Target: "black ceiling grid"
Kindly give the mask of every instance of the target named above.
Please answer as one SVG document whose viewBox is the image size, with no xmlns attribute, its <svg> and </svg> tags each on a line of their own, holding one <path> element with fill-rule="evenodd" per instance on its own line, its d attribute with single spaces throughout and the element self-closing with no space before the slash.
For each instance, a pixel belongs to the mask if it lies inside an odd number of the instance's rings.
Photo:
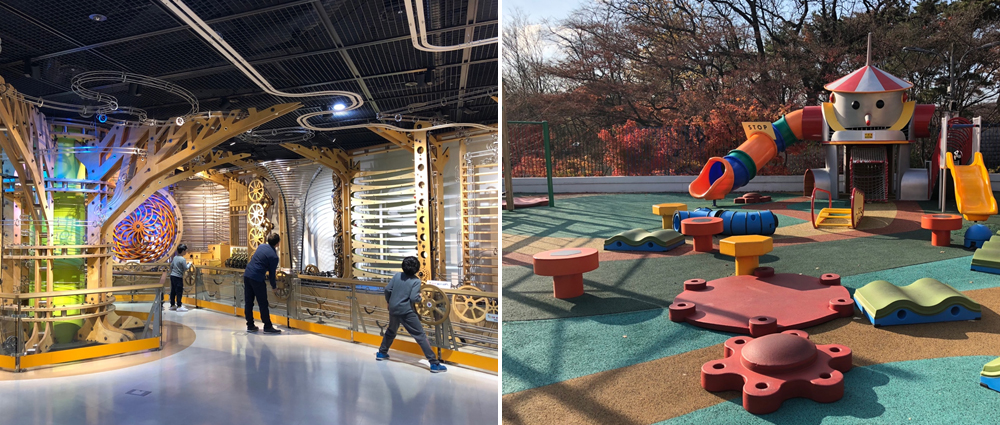
<svg viewBox="0 0 1000 425">
<path fill-rule="evenodd" d="M 459 95 L 463 50 L 437 53 L 416 50 L 411 42 L 403 0 L 186 0 L 186 4 L 262 74 L 279 91 L 295 93 L 346 89 L 367 98 L 364 107 L 333 116 L 316 117 L 310 122 L 323 127 L 375 122 L 374 102 L 380 110 L 454 121 L 458 119 L 458 104 L 436 105 L 442 98 Z M 304 108 L 263 126 L 261 130 L 297 126 L 296 118 L 303 114 L 331 108 L 344 100 L 331 97 L 287 98 L 267 94 L 168 11 L 158 0 L 105 0 L 86 2 L 74 0 L 0 0 L 0 75 L 22 93 L 68 103 L 84 103 L 68 89 L 73 76 L 86 71 L 109 70 L 132 72 L 164 79 L 191 91 L 199 100 L 201 111 L 264 108 L 278 103 L 301 102 Z M 430 44 L 443 45 L 465 43 L 465 25 L 474 25 L 473 38 L 478 39 L 496 37 L 499 31 L 497 0 L 475 0 L 475 21 L 467 22 L 470 0 L 423 0 Z M 149 88 L 141 89 L 137 97 L 125 83 L 88 86 L 118 98 L 121 105 L 144 108 L 152 118 L 168 119 L 187 112 L 191 107 L 174 95 Z M 470 50 L 466 89 L 497 88 L 498 50 L 495 43 Z M 368 129 L 331 132 L 318 132 L 306 145 L 358 149 L 387 142 Z M 491 98 L 465 100 L 461 121 L 496 124 L 498 107 Z M 236 144 L 224 143 L 224 148 L 253 153 L 257 159 L 292 158 L 296 155 L 276 145 L 249 146 L 235 138 Z M 80 115 L 44 109 L 46 115 L 83 119 Z M 364 83 L 371 97 L 364 95 L 359 81 Z M 341 45 L 335 45 L 331 33 L 338 35 Z M 420 111 L 408 113 L 410 106 L 421 106 Z M 90 15 L 102 15 L 106 20 L 94 20 Z"/>
</svg>

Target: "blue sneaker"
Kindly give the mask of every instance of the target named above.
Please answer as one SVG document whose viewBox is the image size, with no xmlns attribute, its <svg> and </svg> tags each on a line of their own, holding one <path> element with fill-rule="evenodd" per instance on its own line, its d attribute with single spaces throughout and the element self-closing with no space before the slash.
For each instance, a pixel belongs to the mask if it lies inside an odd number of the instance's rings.
<svg viewBox="0 0 1000 425">
<path fill-rule="evenodd" d="M 447 368 L 445 365 L 441 364 L 433 364 L 430 367 L 430 371 L 433 373 L 447 372 Z"/>
<path fill-rule="evenodd" d="M 387 360 L 390 358 L 388 354 L 384 354 L 380 352 L 377 352 L 376 355 L 376 360 L 379 361 Z"/>
</svg>

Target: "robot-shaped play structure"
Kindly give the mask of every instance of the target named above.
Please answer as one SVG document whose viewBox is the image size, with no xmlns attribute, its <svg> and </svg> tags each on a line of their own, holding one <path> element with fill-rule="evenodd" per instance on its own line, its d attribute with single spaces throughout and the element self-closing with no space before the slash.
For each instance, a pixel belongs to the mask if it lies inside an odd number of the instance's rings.
<svg viewBox="0 0 1000 425">
<path fill-rule="evenodd" d="M 748 140 L 723 158 L 711 157 L 700 174 L 689 186 L 689 194 L 695 198 L 713 200 L 723 199 L 728 193 L 747 184 L 765 164 L 789 146 L 804 140 L 821 141 L 825 149 L 826 168 L 807 170 L 804 180 L 804 193 L 808 195 L 816 188 L 829 191 L 836 200 L 839 192 L 839 158 L 847 158 L 846 193 L 855 188 L 862 190 L 869 201 L 887 200 L 892 192 L 901 200 L 928 200 L 933 180 L 927 170 L 909 170 L 910 145 L 917 137 L 927 137 L 935 107 L 908 101 L 905 91 L 913 85 L 870 65 L 870 41 L 869 37 L 869 57 L 865 66 L 825 86 L 831 92 L 830 101 L 818 106 L 808 106 L 787 114 L 773 123 L 743 123 Z M 901 188 L 903 179 L 908 183 Z M 897 176 L 891 183 L 890 176 Z"/>
</svg>

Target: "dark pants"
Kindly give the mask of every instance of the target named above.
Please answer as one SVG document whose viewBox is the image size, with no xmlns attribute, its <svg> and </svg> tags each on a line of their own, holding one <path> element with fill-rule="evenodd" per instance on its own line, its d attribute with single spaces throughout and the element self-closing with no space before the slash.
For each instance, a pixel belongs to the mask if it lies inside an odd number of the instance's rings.
<svg viewBox="0 0 1000 425">
<path fill-rule="evenodd" d="M 266 291 L 266 286 L 264 281 L 257 281 L 244 277 L 245 311 L 245 315 L 248 327 L 256 326 L 254 324 L 253 312 L 254 300 L 255 298 L 258 305 L 261 318 L 264 324 L 265 329 L 269 329 L 273 327 L 269 315 L 269 309 Z"/>
<path fill-rule="evenodd" d="M 439 364 L 440 362 L 436 357 L 428 341 L 418 316 L 415 312 L 411 311 L 403 315 L 396 315 L 390 314 L 389 324 L 385 331 L 382 343 L 379 350 L 383 354 L 388 354 L 388 351 L 396 336 L 398 327 L 401 324 L 420 346 L 429 362 L 432 364 Z"/>
<path fill-rule="evenodd" d="M 170 300 L 170 305 L 172 306 L 181 307 L 181 297 L 183 293 L 183 278 L 170 275 L 171 286 L 171 290 L 169 298 Z"/>
</svg>

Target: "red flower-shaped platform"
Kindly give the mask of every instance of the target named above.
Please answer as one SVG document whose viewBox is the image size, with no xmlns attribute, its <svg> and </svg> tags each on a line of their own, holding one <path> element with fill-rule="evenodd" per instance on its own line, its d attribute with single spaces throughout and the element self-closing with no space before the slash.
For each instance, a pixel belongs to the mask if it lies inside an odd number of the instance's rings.
<svg viewBox="0 0 1000 425">
<path fill-rule="evenodd" d="M 700 327 L 730 332 L 748 334 L 756 337 L 789 329 L 800 329 L 821 324 L 839 317 L 851 317 L 854 312 L 854 302 L 847 289 L 840 285 L 840 276 L 836 274 L 824 274 L 820 278 L 795 274 L 775 274 L 770 267 L 762 267 L 755 270 L 753 275 L 732 276 L 707 282 L 701 278 L 684 281 L 685 290 L 677 296 L 669 307 L 669 319 L 676 322 L 686 321 Z"/>
<path fill-rule="evenodd" d="M 725 342 L 725 358 L 708 362 L 702 366 L 701 383 L 704 389 L 712 392 L 743 389 L 743 407 L 750 413 L 764 414 L 776 411 L 786 399 L 803 397 L 819 402 L 828 403 L 842 399 L 844 391 L 843 374 L 852 368 L 852 353 L 849 347 L 835 344 L 817 345 L 808 340 L 808 335 L 805 331 L 791 330 L 756 338 L 741 336 L 731 338 Z"/>
</svg>

